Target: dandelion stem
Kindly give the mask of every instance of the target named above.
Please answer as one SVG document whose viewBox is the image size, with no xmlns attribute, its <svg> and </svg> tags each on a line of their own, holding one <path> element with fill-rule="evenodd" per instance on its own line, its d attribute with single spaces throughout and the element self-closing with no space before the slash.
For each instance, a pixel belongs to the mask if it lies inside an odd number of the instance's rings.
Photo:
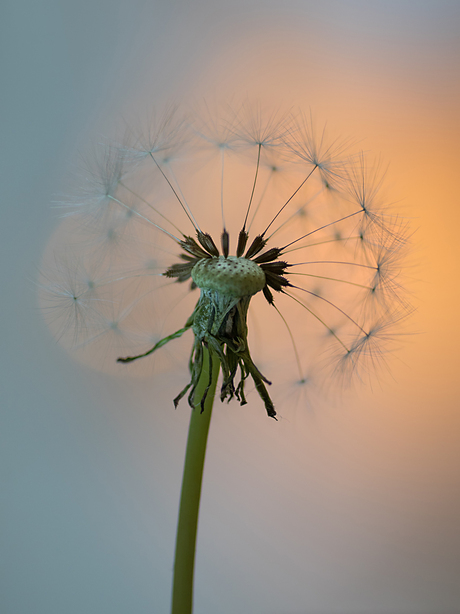
<svg viewBox="0 0 460 614">
<path fill-rule="evenodd" d="M 348 348 L 342 341 L 330 326 L 328 326 L 324 320 L 323 320 L 304 303 L 291 294 L 284 291 L 283 294 L 284 294 L 292 299 L 304 308 L 326 328 L 335 338 L 342 346 L 348 354 L 350 351 Z"/>
<path fill-rule="evenodd" d="M 191 614 L 193 606 L 193 585 L 196 539 L 202 479 L 208 433 L 219 370 L 219 361 L 216 355 L 210 352 L 207 348 L 203 346 L 203 366 L 199 381 L 194 395 L 194 399 L 201 399 L 207 390 L 206 398 L 204 404 L 204 411 L 200 414 L 200 405 L 198 401 L 195 408 L 191 413 L 182 485 L 177 532 L 172 597 L 172 614 Z"/>
<path fill-rule="evenodd" d="M 351 285 L 369 290 L 372 290 L 372 287 L 361 284 L 354 282 L 342 279 L 329 277 L 325 276 L 317 275 L 307 273 L 303 273 L 292 271 L 294 272 L 290 272 L 290 275 L 300 275 L 310 277 L 342 283 L 345 283 Z"/>
<path fill-rule="evenodd" d="M 359 234 L 355 236 L 335 237 L 334 238 L 316 242 L 308 244 L 287 250 L 283 252 L 284 254 L 304 249 L 311 247 L 315 247 L 321 245 L 343 241 L 347 242 L 353 239 L 363 239 Z"/>
<path fill-rule="evenodd" d="M 243 230 L 246 230 L 246 225 L 247 223 L 250 210 L 252 204 L 256 186 L 260 163 L 261 148 L 261 144 L 259 142 L 258 148 L 258 152 L 256 168 L 253 186 L 248 207 L 246 213 L 245 220 L 244 218 Z"/>
<path fill-rule="evenodd" d="M 149 154 L 151 158 L 162 175 L 168 184 L 177 200 L 190 221 L 195 229 L 196 230 L 200 230 L 196 223 L 187 205 L 183 203 L 177 192 L 161 167 L 151 152 Z"/>
<path fill-rule="evenodd" d="M 119 185 L 121 186 L 134 196 L 147 205 L 151 209 L 170 224 L 177 230 L 179 234 L 182 234 L 179 228 L 171 221 L 144 198 L 135 192 L 125 184 L 120 181 Z"/>
<path fill-rule="evenodd" d="M 314 230 L 308 233 L 289 243 L 282 248 L 284 254 L 286 252 L 287 248 L 296 243 L 309 236 L 330 226 L 350 218 L 358 214 L 363 213 L 362 209 L 341 218 L 317 228 Z"/>
<path fill-rule="evenodd" d="M 164 233 L 171 238 L 178 242 L 181 240 L 160 226 L 155 223 L 151 220 L 130 207 L 118 199 L 110 195 L 109 194 L 107 198 L 118 204 L 138 217 L 142 219 Z"/>
<path fill-rule="evenodd" d="M 281 213 L 286 207 L 289 203 L 300 190 L 308 180 L 311 176 L 318 166 L 316 164 L 314 167 L 307 176 L 302 182 L 299 186 L 280 209 L 279 210 L 265 230 L 262 234 L 263 237 Z"/>
<path fill-rule="evenodd" d="M 306 207 L 324 192 L 324 188 L 322 188 L 312 196 L 300 207 L 284 222 L 277 227 L 271 234 L 267 239 L 270 240 L 280 230 L 288 224 L 295 220 L 301 212 L 305 212 Z"/>
<path fill-rule="evenodd" d="M 222 147 L 221 152 L 221 212 L 223 228 L 224 232 L 226 229 L 226 227 L 224 211 L 224 150 Z"/>
<path fill-rule="evenodd" d="M 256 208 L 253 214 L 250 222 L 247 229 L 249 232 L 251 228 L 255 218 L 261 206 L 266 193 L 274 173 L 275 173 L 275 168 L 272 168 L 264 187 L 261 194 Z"/>
<path fill-rule="evenodd" d="M 322 296 L 314 292 L 308 290 L 299 286 L 292 285 L 291 287 L 302 291 L 313 296 L 318 299 L 323 301 L 328 304 L 341 313 L 358 328 L 366 335 L 368 334 L 357 322 L 342 309 L 336 305 L 336 304 Z"/>
</svg>

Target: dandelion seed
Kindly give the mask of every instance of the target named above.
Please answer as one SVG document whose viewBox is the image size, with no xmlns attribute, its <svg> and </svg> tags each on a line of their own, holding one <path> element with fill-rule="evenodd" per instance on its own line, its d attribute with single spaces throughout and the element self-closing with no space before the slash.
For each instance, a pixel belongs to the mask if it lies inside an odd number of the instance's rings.
<svg viewBox="0 0 460 614">
<path fill-rule="evenodd" d="M 82 336 L 95 328 L 99 319 L 99 310 L 97 304 L 100 300 L 98 293 L 101 282 L 88 273 L 81 261 L 77 260 L 68 261 L 63 253 L 61 260 L 54 260 L 54 266 L 42 274 L 42 281 L 39 285 L 41 292 L 41 307 L 46 318 L 56 332 L 58 340 L 69 335 L 74 346 L 81 342 Z"/>
</svg>

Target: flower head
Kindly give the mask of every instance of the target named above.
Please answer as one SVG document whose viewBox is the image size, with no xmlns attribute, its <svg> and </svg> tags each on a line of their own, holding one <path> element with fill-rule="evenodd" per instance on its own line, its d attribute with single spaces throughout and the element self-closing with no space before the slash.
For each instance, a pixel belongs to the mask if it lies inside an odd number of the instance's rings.
<svg viewBox="0 0 460 614">
<path fill-rule="evenodd" d="M 123 329 L 125 321 L 136 322 L 134 339 L 140 339 L 143 326 L 147 340 L 152 337 L 154 323 L 145 320 L 145 314 L 163 313 L 163 333 L 152 347 L 140 347 L 137 355 L 115 357 L 124 364 L 152 354 L 190 330 L 193 335 L 189 382 L 174 400 L 175 405 L 187 393 L 190 405 L 204 407 L 205 396 L 195 399 L 206 347 L 218 357 L 222 373 L 221 398 L 246 404 L 247 382 L 252 381 L 271 418 L 277 414 L 268 389 L 271 382 L 259 369 L 249 349 L 248 314 L 252 298 L 264 296 L 265 314 L 259 301 L 255 319 L 261 330 L 266 326 L 261 347 L 255 347 L 258 356 L 276 355 L 276 336 L 282 334 L 289 340 L 290 356 L 277 357 L 280 362 L 292 362 L 302 383 L 310 372 L 317 370 L 328 345 L 336 349 L 338 367 L 327 373 L 328 378 L 339 372 L 350 377 L 361 361 L 372 368 L 392 337 L 392 331 L 408 311 L 398 278 L 407 237 L 407 227 L 389 214 L 380 197 L 383 175 L 361 154 L 351 155 L 345 141 L 329 140 L 325 130 L 315 130 L 310 118 L 271 113 L 244 105 L 238 113 L 226 108 L 224 115 L 193 119 L 171 110 L 154 121 L 146 136 L 137 137 L 133 146 L 110 147 L 92 170 L 91 180 L 72 210 L 79 222 L 80 233 L 93 236 L 92 241 L 73 241 L 57 271 L 69 284 L 53 280 L 47 284 L 49 294 L 65 312 L 62 321 L 67 330 L 72 318 L 87 342 L 102 339 L 104 326 L 124 339 L 128 331 Z M 90 265 L 99 269 L 91 288 L 72 272 L 71 257 L 81 270 Z M 182 306 L 191 311 L 174 326 L 171 321 L 180 315 Z M 85 327 L 86 316 L 98 326 Z M 118 318 L 108 317 L 107 311 L 117 312 Z M 94 294 L 103 287 L 103 300 Z M 194 296 L 194 308 L 187 299 Z M 122 250 L 123 241 L 131 248 Z"/>
</svg>

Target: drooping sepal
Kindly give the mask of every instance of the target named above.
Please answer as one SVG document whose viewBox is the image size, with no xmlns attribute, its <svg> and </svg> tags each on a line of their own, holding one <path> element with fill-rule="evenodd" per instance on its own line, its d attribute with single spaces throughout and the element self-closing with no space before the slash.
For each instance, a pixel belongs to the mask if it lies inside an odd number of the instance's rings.
<svg viewBox="0 0 460 614">
<path fill-rule="evenodd" d="M 220 399 L 230 401 L 234 396 L 243 405 L 247 403 L 244 389 L 247 378 L 251 377 L 270 417 L 275 418 L 276 412 L 266 386 L 272 384 L 258 369 L 251 358 L 247 340 L 247 314 L 250 301 L 250 296 L 239 299 L 223 296 L 216 292 L 203 290 L 191 318 L 195 339 L 190 360 L 191 381 L 174 400 L 175 407 L 190 389 L 188 397 L 189 405 L 193 408 L 200 404 L 203 409 L 207 388 L 201 400 L 196 398 L 196 391 L 203 367 L 203 347 L 207 347 L 210 353 L 218 357 L 222 374 L 222 381 Z"/>
</svg>

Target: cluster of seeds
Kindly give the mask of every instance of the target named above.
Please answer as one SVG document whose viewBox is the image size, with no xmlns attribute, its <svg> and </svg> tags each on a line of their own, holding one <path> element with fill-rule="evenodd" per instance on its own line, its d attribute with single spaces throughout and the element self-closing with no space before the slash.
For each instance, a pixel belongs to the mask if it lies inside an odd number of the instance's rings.
<svg viewBox="0 0 460 614">
<path fill-rule="evenodd" d="M 42 298 L 62 342 L 78 347 L 98 346 L 123 364 L 150 355 L 191 329 L 194 334 L 189 383 L 175 399 L 175 405 L 187 391 L 191 407 L 205 402 L 195 397 L 205 347 L 218 356 L 222 372 L 221 398 L 246 403 L 245 382 L 250 377 L 270 416 L 277 415 L 266 385 L 271 383 L 257 368 L 249 351 L 247 318 L 251 298 L 261 292 L 266 300 L 268 314 L 256 313 L 259 327 L 266 326 L 256 350 L 275 375 L 280 342 L 283 348 L 283 361 L 300 384 L 308 382 L 313 371 L 347 381 L 361 366 L 370 371 L 387 351 L 394 330 L 409 311 L 398 280 L 407 239 L 407 226 L 387 210 L 382 194 L 383 175 L 379 163 L 350 152 L 349 142 L 328 140 L 325 130 L 316 134 L 309 117 L 265 114 L 258 108 L 243 107 L 235 113 L 228 108 L 205 119 L 171 110 L 153 120 L 149 129 L 128 141 L 104 148 L 103 155 L 92 162 L 75 199 L 65 203 L 73 215 L 64 220 L 57 246 L 53 250 L 54 265 L 45 265 Z"/>
</svg>

